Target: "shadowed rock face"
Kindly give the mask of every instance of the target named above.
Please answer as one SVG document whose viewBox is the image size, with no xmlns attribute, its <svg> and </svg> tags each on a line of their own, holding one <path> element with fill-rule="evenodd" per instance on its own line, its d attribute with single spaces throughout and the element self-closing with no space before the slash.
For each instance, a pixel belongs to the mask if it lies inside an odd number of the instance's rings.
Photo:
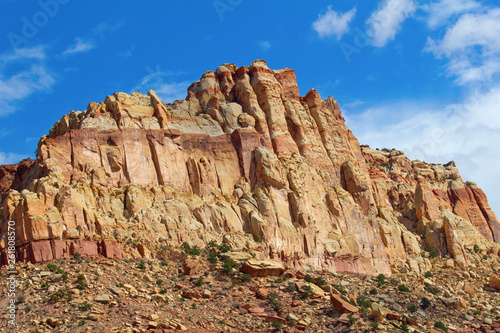
<svg viewBox="0 0 500 333">
<path fill-rule="evenodd" d="M 227 242 L 235 251 L 246 249 L 258 251 L 261 257 L 281 260 L 288 267 L 321 267 L 339 272 L 390 273 L 390 265 L 407 262 L 412 269 L 424 269 L 427 264 L 422 258 L 414 259 L 424 249 L 431 246 L 460 260 L 464 249 L 478 244 L 492 252 L 500 241 L 500 226 L 482 191 L 472 183 L 463 183 L 454 164 L 434 165 L 408 159 L 399 151 L 384 152 L 361 146 L 345 124 L 336 100 L 330 97 L 324 101 L 314 89 L 301 98 L 293 69 L 272 71 L 263 60 L 256 60 L 249 68 L 226 64 L 206 73 L 188 88 L 187 99 L 165 105 L 152 90 L 147 95 L 116 93 L 99 103 L 90 102 L 87 111 L 67 113 L 40 141 L 35 163 L 0 167 L 0 187 L 2 198 L 2 250 L 6 247 L 7 220 L 15 221 L 18 258 L 25 261 L 44 261 L 77 253 L 89 255 L 101 254 L 112 258 L 161 256 L 167 248 L 185 242 L 201 246 L 212 240 Z"/>
</svg>

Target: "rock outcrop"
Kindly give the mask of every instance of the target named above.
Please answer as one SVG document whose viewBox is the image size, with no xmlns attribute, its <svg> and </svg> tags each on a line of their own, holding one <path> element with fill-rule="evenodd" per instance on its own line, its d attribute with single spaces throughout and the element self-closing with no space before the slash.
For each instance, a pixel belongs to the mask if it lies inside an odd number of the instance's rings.
<svg viewBox="0 0 500 333">
<path fill-rule="evenodd" d="M 290 69 L 272 70 L 260 59 L 248 67 L 225 64 L 205 74 L 189 87 L 186 99 L 166 105 L 152 90 L 147 95 L 116 93 L 99 103 L 90 103 L 86 111 L 73 111 L 62 117 L 39 143 L 37 159 L 32 163 L 0 167 L 2 236 L 0 249 L 6 249 L 7 221 L 15 221 L 18 259 L 24 261 L 44 261 L 77 253 L 113 257 L 161 257 L 171 247 L 185 242 L 202 247 L 212 240 L 226 242 L 235 252 L 245 249 L 259 252 L 262 257 L 281 261 L 287 268 L 322 267 L 333 271 L 373 274 L 391 272 L 391 265 L 418 269 L 427 265 L 419 254 L 431 247 L 467 266 L 467 249 L 477 245 L 481 251 L 499 253 L 500 225 L 484 194 L 475 184 L 463 182 L 453 162 L 439 165 L 409 160 L 400 150 L 380 151 L 361 146 L 345 124 L 337 101 L 330 97 L 324 101 L 314 89 L 301 98 L 294 71 Z"/>
</svg>

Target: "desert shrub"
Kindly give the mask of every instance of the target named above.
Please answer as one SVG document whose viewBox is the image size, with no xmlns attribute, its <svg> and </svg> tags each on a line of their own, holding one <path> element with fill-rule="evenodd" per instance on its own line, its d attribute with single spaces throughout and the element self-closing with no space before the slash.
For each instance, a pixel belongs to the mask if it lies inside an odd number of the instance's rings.
<svg viewBox="0 0 500 333">
<path fill-rule="evenodd" d="M 250 282 L 252 277 L 251 276 L 250 274 L 243 273 L 241 276 L 241 281 L 244 282 Z"/>
<path fill-rule="evenodd" d="M 304 278 L 305 281 L 311 283 L 315 283 L 315 281 L 313 277 L 311 275 L 307 274 Z"/>
<path fill-rule="evenodd" d="M 384 274 L 379 274 L 377 277 L 378 284 L 380 285 L 384 285 L 386 282 L 386 278 Z"/>
<path fill-rule="evenodd" d="M 410 292 L 410 290 L 406 285 L 402 284 L 398 286 L 398 290 L 402 292 Z"/>
<path fill-rule="evenodd" d="M 344 286 L 337 284 L 336 283 L 333 287 L 339 292 L 343 295 L 345 295 L 347 292 L 344 287 Z"/>
<path fill-rule="evenodd" d="M 316 284 L 319 286 L 323 286 L 327 284 L 327 281 L 321 276 L 316 279 Z"/>
<path fill-rule="evenodd" d="M 442 330 L 445 332 L 448 332 L 448 330 L 444 324 L 442 322 L 438 321 L 436 323 L 435 321 L 434 327 Z"/>
<path fill-rule="evenodd" d="M 231 248 L 228 244 L 223 243 L 225 244 L 221 244 L 219 247 L 219 251 L 223 253 L 228 252 L 232 249 Z"/>
<path fill-rule="evenodd" d="M 370 307 L 371 306 L 371 302 L 367 297 L 363 296 L 358 296 L 356 299 L 356 301 L 357 305 L 361 307 L 362 309 L 366 309 Z"/>
<path fill-rule="evenodd" d="M 209 254 L 208 258 L 207 260 L 212 264 L 216 264 L 218 260 L 217 252 L 212 250 Z"/>
<path fill-rule="evenodd" d="M 424 310 L 428 309 L 432 304 L 431 303 L 431 302 L 428 298 L 424 297 L 421 300 L 421 302 L 420 307 Z"/>
<path fill-rule="evenodd" d="M 424 289 L 430 293 L 434 295 L 438 295 L 440 294 L 440 290 L 436 287 L 432 286 L 428 283 L 425 283 L 425 285 Z"/>
<path fill-rule="evenodd" d="M 429 247 L 428 251 L 427 251 L 429 255 L 429 258 L 434 258 L 438 257 L 439 254 L 434 247 Z"/>
<path fill-rule="evenodd" d="M 302 297 L 305 299 L 309 299 L 313 294 L 312 289 L 309 285 L 305 285 L 301 287 Z"/>
<path fill-rule="evenodd" d="M 189 255 L 197 256 L 200 255 L 201 251 L 200 250 L 196 245 L 192 247 L 186 242 L 185 241 L 182 245 L 182 247 L 185 253 Z"/>
<path fill-rule="evenodd" d="M 204 284 L 204 280 L 203 277 L 199 277 L 201 278 L 198 278 L 194 280 L 194 284 L 199 287 L 203 285 Z"/>
<path fill-rule="evenodd" d="M 235 267 L 235 262 L 231 259 L 225 259 L 223 262 L 223 272 L 227 274 L 231 274 L 233 270 L 234 265 Z"/>
<path fill-rule="evenodd" d="M 418 311 L 416 310 L 418 310 L 416 305 L 414 304 L 412 304 L 407 307 L 409 308 L 407 308 L 410 313 L 414 313 Z"/>
</svg>

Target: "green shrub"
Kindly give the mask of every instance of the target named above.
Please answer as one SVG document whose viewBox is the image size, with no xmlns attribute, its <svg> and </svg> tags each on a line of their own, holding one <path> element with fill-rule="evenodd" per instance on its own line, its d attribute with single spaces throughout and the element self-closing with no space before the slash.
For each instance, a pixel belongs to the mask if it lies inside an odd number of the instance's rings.
<svg viewBox="0 0 500 333">
<path fill-rule="evenodd" d="M 218 262 L 218 258 L 217 253 L 216 251 L 211 251 L 209 254 L 208 258 L 207 260 L 212 264 L 216 264 Z"/>
<path fill-rule="evenodd" d="M 283 329 L 283 325 L 281 321 L 273 320 L 271 320 L 271 323 L 272 327 L 276 329 L 277 330 L 281 330 Z"/>
<path fill-rule="evenodd" d="M 377 295 L 378 293 L 377 289 L 375 288 L 373 288 L 369 291 L 370 295 Z"/>
<path fill-rule="evenodd" d="M 228 244 L 223 243 L 225 244 L 221 244 L 219 247 L 219 251 L 223 253 L 228 252 L 232 249 L 231 248 Z"/>
<path fill-rule="evenodd" d="M 403 284 L 402 284 L 398 286 L 398 290 L 402 292 L 410 292 L 410 289 L 406 286 Z"/>
<path fill-rule="evenodd" d="M 88 286 L 85 282 L 84 284 L 85 276 L 82 274 L 81 274 L 77 276 L 77 280 L 76 285 L 77 283 L 77 288 L 82 290 L 88 288 Z"/>
<path fill-rule="evenodd" d="M 429 278 L 433 277 L 433 274 L 429 271 L 425 273 L 424 276 L 425 278 Z"/>
<path fill-rule="evenodd" d="M 348 316 L 349 324 L 349 326 L 355 325 L 354 324 L 358 319 L 353 317 L 353 314 L 351 312 Z"/>
<path fill-rule="evenodd" d="M 233 270 L 235 263 L 232 259 L 225 259 L 223 262 L 223 272 L 227 274 L 231 274 Z"/>
<path fill-rule="evenodd" d="M 47 265 L 47 269 L 51 272 L 55 272 L 58 268 L 58 266 L 50 263 Z"/>
<path fill-rule="evenodd" d="M 424 297 L 421 300 L 421 302 L 420 307 L 424 310 L 428 309 L 432 304 L 431 303 L 431 302 L 428 298 Z"/>
<path fill-rule="evenodd" d="M 211 241 L 207 244 L 207 248 L 210 249 L 217 248 L 218 246 L 216 242 L 212 240 L 213 241 Z"/>
<path fill-rule="evenodd" d="M 318 286 L 322 286 L 327 285 L 327 281 L 321 276 L 316 279 L 316 283 Z"/>
<path fill-rule="evenodd" d="M 286 279 L 284 276 L 282 277 L 275 279 L 274 283 L 282 283 L 286 281 Z"/>
<path fill-rule="evenodd" d="M 243 273 L 241 276 L 241 281 L 244 282 L 250 282 L 251 280 L 251 275 L 249 274 Z"/>
<path fill-rule="evenodd" d="M 434 327 L 442 330 L 445 332 L 448 332 L 448 330 L 444 324 L 442 322 L 438 321 L 436 323 L 435 321 Z"/>
<path fill-rule="evenodd" d="M 429 255 L 429 258 L 434 258 L 438 257 L 439 254 L 434 247 L 429 247 L 428 251 Z"/>
<path fill-rule="evenodd" d="M 313 294 L 312 289 L 309 285 L 305 285 L 301 287 L 302 297 L 305 299 L 309 299 Z"/>
<path fill-rule="evenodd" d="M 296 291 L 297 291 L 297 289 L 294 283 L 292 282 L 288 282 L 288 284 L 286 288 L 290 293 L 292 293 Z"/>
<path fill-rule="evenodd" d="M 198 278 L 194 280 L 194 284 L 199 287 L 203 285 L 204 283 L 204 279 L 205 278 L 201 277 L 199 278 Z"/>
<path fill-rule="evenodd" d="M 182 247 L 185 253 L 189 255 L 197 256 L 200 255 L 201 251 L 200 250 L 196 245 L 192 247 L 186 242 L 185 241 L 182 245 Z"/>
<path fill-rule="evenodd" d="M 80 307 L 81 310 L 90 310 L 91 308 L 91 304 L 90 304 L 86 302 L 85 302 L 81 304 Z"/>
<path fill-rule="evenodd" d="M 414 313 L 418 311 L 416 310 L 418 310 L 416 305 L 414 304 L 412 304 L 408 306 L 408 310 L 410 313 Z"/>
<path fill-rule="evenodd" d="M 358 306 L 359 306 L 363 309 L 366 309 L 370 307 L 371 305 L 371 301 L 366 297 L 361 295 L 356 298 L 356 302 Z"/>
<path fill-rule="evenodd" d="M 476 243 L 473 248 L 473 249 L 475 253 L 479 253 L 480 249 L 478 245 Z"/>
<path fill-rule="evenodd" d="M 378 284 L 380 285 L 384 285 L 386 282 L 386 278 L 384 274 L 379 274 L 377 277 Z"/>
<path fill-rule="evenodd" d="M 428 283 L 425 283 L 425 285 L 424 289 L 430 293 L 434 295 L 438 295 L 440 294 L 440 290 L 436 287 L 432 286 Z"/>
<path fill-rule="evenodd" d="M 314 285 L 315 281 L 314 279 L 311 275 L 307 274 L 304 278 L 305 281 L 311 283 L 313 283 Z"/>
<path fill-rule="evenodd" d="M 339 292 L 343 295 L 345 295 L 347 292 L 344 287 L 344 286 L 337 284 L 336 283 L 333 287 Z"/>
<path fill-rule="evenodd" d="M 139 269 L 144 271 L 146 269 L 146 265 L 144 261 L 145 260 L 141 260 L 139 264 L 138 263 L 138 267 Z"/>
</svg>

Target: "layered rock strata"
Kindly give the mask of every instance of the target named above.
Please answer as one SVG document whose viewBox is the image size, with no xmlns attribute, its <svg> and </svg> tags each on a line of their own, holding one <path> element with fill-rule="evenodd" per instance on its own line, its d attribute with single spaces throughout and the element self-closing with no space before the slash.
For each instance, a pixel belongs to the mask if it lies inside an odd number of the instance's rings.
<svg viewBox="0 0 500 333">
<path fill-rule="evenodd" d="M 481 251 L 499 252 L 500 226 L 483 193 L 475 184 L 463 182 L 453 162 L 437 165 L 408 160 L 401 151 L 384 152 L 361 146 L 345 124 L 336 100 L 330 97 L 324 101 L 314 89 L 301 97 L 293 69 L 272 70 L 260 59 L 248 67 L 225 64 L 205 74 L 189 87 L 186 99 L 166 105 L 152 90 L 147 95 L 116 93 L 99 103 L 90 103 L 86 111 L 73 111 L 62 117 L 39 143 L 37 159 L 30 164 L 0 167 L 2 236 L 0 247 L 5 250 L 7 221 L 15 221 L 18 258 L 24 261 L 45 261 L 78 253 L 86 255 L 102 254 L 111 257 L 162 257 L 170 247 L 186 242 L 202 247 L 212 240 L 227 242 L 233 250 L 256 251 L 260 257 L 281 260 L 285 266 L 298 268 L 321 267 L 335 271 L 374 274 L 391 272 L 391 265 L 404 264 L 415 270 L 425 270 L 429 263 L 419 255 L 430 246 L 467 266 L 466 249 L 478 245 Z"/>
</svg>

